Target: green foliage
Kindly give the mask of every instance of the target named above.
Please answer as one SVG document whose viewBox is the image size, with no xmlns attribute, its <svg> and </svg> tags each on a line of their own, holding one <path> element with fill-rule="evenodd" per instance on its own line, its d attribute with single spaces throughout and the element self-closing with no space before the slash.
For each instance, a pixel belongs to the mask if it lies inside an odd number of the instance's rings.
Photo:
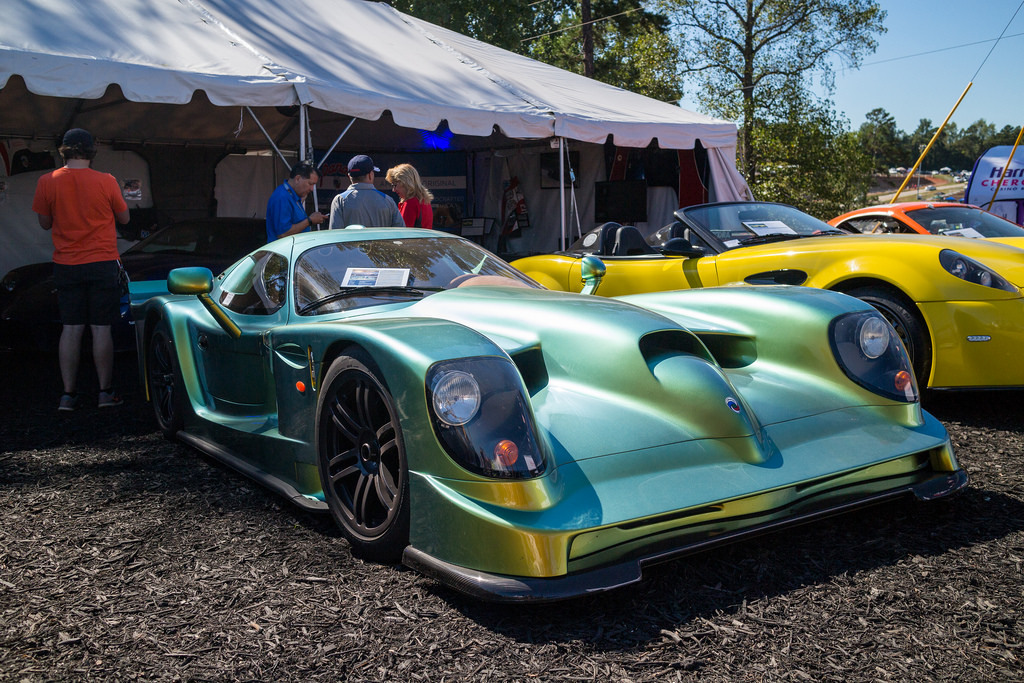
<svg viewBox="0 0 1024 683">
<path fill-rule="evenodd" d="M 441 26 L 579 74 L 584 74 L 584 57 L 579 3 L 571 0 L 502 0 L 498 2 L 470 2 L 466 0 L 390 0 L 391 5 L 401 11 Z M 647 11 L 642 0 L 591 0 L 593 39 L 594 79 L 657 99 L 676 102 L 681 95 L 678 65 L 678 49 L 669 35 L 669 21 L 663 16 Z"/>
<path fill-rule="evenodd" d="M 615 2 L 608 0 L 593 0 L 592 5 L 595 79 L 625 89 L 664 101 L 677 101 L 681 95 L 678 65 L 678 49 L 668 34 L 668 22 L 665 17 L 648 12 L 638 0 Z M 575 73 L 584 74 L 584 59 L 578 6 L 574 3 L 557 17 L 555 23 L 562 30 L 529 41 L 528 54 L 537 59 Z"/>
<path fill-rule="evenodd" d="M 909 134 L 897 128 L 893 117 L 883 109 L 877 108 L 868 113 L 866 122 L 862 124 L 858 132 L 861 145 L 872 158 L 874 172 L 887 173 L 889 168 L 898 167 L 911 168 L 932 140 L 938 128 L 929 118 L 920 119 L 916 128 Z M 947 167 L 957 170 L 969 170 L 983 153 L 991 147 L 1002 145 L 1013 145 L 1020 130 L 1009 125 L 998 131 L 994 125 L 980 119 L 961 130 L 955 123 L 949 123 L 932 145 L 921 164 L 921 170 L 928 171 Z"/>
<path fill-rule="evenodd" d="M 774 196 L 788 194 L 802 198 L 808 190 L 806 176 L 821 174 L 816 155 L 807 144 L 789 145 L 776 131 L 787 130 L 801 139 L 815 136 L 833 152 L 847 149 L 848 133 L 835 125 L 837 119 L 812 103 L 806 111 L 795 111 L 793 104 L 810 102 L 809 88 L 815 78 L 829 93 L 834 85 L 832 61 L 837 59 L 848 68 L 856 68 L 876 47 L 875 35 L 884 31 L 885 13 L 874 0 L 659 0 L 658 6 L 670 17 L 684 45 L 683 72 L 704 111 L 740 122 L 740 168 L 752 188 L 763 187 Z M 798 130 L 800 120 L 812 125 L 813 131 Z M 763 182 L 759 177 L 763 168 L 771 177 Z M 781 169 L 792 163 L 794 171 L 783 173 Z M 834 194 L 836 184 L 821 188 Z"/>
<path fill-rule="evenodd" d="M 565 0 L 553 0 L 531 7 L 532 0 L 502 0 L 498 2 L 484 2 L 469 0 L 389 0 L 389 4 L 397 10 L 443 27 L 515 52 L 525 53 L 522 38 L 555 29 L 552 18 Z"/>
<path fill-rule="evenodd" d="M 797 98 L 785 109 L 785 116 L 761 122 L 753 129 L 752 142 L 764 161 L 754 182 L 749 183 L 756 199 L 788 203 L 825 220 L 865 204 L 870 183 L 871 157 L 865 153 L 857 133 L 849 132 L 849 122 L 837 115 L 828 101 L 813 102 Z"/>
<path fill-rule="evenodd" d="M 859 130 L 860 141 L 865 151 L 872 159 L 872 172 L 888 174 L 888 170 L 892 165 L 890 160 L 902 153 L 904 135 L 897 128 L 895 118 L 881 108 L 876 108 L 869 112 Z"/>
</svg>

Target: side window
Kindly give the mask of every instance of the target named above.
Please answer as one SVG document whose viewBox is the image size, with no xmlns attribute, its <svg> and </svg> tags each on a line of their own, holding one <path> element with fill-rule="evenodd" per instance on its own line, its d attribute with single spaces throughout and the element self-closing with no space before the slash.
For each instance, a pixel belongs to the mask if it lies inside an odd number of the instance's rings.
<svg viewBox="0 0 1024 683">
<path fill-rule="evenodd" d="M 914 233 L 914 231 L 903 225 L 894 219 L 890 217 L 866 216 L 868 217 L 854 218 L 841 223 L 839 227 L 861 233 L 866 234 Z"/>
<path fill-rule="evenodd" d="M 707 241 L 694 230 L 687 229 L 685 232 L 692 246 L 703 249 L 706 254 L 714 254 L 715 250 Z"/>
<path fill-rule="evenodd" d="M 281 309 L 285 302 L 287 289 L 288 271 L 288 262 L 283 256 L 269 251 L 261 251 L 252 255 L 233 269 L 226 277 L 221 289 L 220 303 L 226 308 L 237 313 L 248 315 L 270 315 Z"/>
<path fill-rule="evenodd" d="M 889 219 L 892 226 L 891 232 L 901 234 L 919 234 L 918 231 L 902 222 L 895 219 Z"/>
<path fill-rule="evenodd" d="M 852 218 L 840 223 L 838 227 L 855 232 L 870 234 L 879 223 L 878 219 L 871 217 L 866 218 Z"/>
</svg>

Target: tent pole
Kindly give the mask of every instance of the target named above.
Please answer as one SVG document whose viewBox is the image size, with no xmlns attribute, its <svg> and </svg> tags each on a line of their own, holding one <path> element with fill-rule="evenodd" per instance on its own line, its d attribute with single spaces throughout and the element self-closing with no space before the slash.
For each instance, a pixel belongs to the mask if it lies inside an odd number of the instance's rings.
<svg viewBox="0 0 1024 683">
<path fill-rule="evenodd" d="M 290 168 L 290 164 L 278 147 L 249 106 L 246 106 L 245 108 L 263 133 L 265 137 L 274 150 L 278 154 L 285 166 Z"/>
<path fill-rule="evenodd" d="M 353 117 L 345 128 L 332 145 L 328 150 L 321 161 L 316 168 L 319 168 L 326 159 L 331 154 L 354 123 L 357 118 Z"/>
<path fill-rule="evenodd" d="M 567 247 L 566 242 L 566 218 L 565 195 L 565 150 L 565 138 L 561 136 L 558 140 L 560 173 L 559 177 L 560 199 L 560 250 L 564 252 Z"/>
<path fill-rule="evenodd" d="M 307 104 L 300 104 L 300 161 L 308 161 L 312 164 L 314 160 L 313 156 L 312 133 L 309 121 Z M 313 202 L 313 211 L 319 211 L 318 188 L 318 184 L 313 186 L 312 190 Z M 316 225 L 316 230 L 323 229 L 322 224 Z M 311 224 L 310 229 L 314 229 Z"/>
<path fill-rule="evenodd" d="M 306 161 L 307 147 L 307 109 L 305 104 L 300 104 L 300 121 L 299 125 L 300 129 L 299 150 L 299 161 Z"/>
</svg>

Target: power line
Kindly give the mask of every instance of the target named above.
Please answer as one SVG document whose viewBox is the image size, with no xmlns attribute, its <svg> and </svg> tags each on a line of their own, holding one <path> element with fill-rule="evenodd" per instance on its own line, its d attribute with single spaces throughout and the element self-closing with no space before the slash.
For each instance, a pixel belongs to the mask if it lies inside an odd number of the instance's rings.
<svg viewBox="0 0 1024 683">
<path fill-rule="evenodd" d="M 1005 26 L 999 37 L 996 40 L 996 44 L 993 45 L 972 78 L 971 81 L 975 79 L 982 68 L 994 50 L 996 45 L 1003 37 L 1010 24 L 1019 12 L 1022 6 L 1024 6 L 1024 0 L 1022 0 L 1017 9 Z"/>
<path fill-rule="evenodd" d="M 918 53 L 864 63 L 863 66 L 875 65 L 880 64 L 923 56 L 956 49 L 995 42 L 1005 38 L 1010 38 L 1024 36 L 1024 33 L 1017 33 L 992 39 L 988 39 L 969 43 L 946 47 Z"/>
<path fill-rule="evenodd" d="M 632 9 L 628 9 L 624 12 L 619 12 L 616 14 L 610 14 L 597 19 L 591 19 L 590 22 L 585 22 L 582 24 L 577 24 L 545 33 L 540 33 L 535 36 L 531 36 L 518 41 L 521 43 L 538 38 L 542 38 L 558 33 L 563 33 L 584 27 L 590 24 L 596 24 L 599 22 L 605 22 L 609 19 L 639 11 L 644 7 L 635 7 Z"/>
</svg>

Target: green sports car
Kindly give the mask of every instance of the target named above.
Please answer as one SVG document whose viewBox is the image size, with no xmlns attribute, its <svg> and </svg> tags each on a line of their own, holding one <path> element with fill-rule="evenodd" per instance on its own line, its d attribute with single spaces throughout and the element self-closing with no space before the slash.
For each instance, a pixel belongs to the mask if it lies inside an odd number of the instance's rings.
<svg viewBox="0 0 1024 683">
<path fill-rule="evenodd" d="M 847 295 L 801 287 L 724 288 L 607 298 L 546 290 L 499 259 L 460 237 L 429 230 L 351 228 L 286 237 L 256 250 L 216 277 L 204 268 L 177 269 L 158 287 L 133 284 L 133 306 L 142 376 L 161 429 L 260 481 L 304 508 L 330 512 L 358 556 L 403 563 L 469 594 L 492 600 L 557 600 L 639 581 L 643 565 L 761 531 L 902 495 L 931 500 L 960 490 L 967 482 L 942 425 L 921 408 L 909 361 L 893 330 L 873 308 Z M 597 285 L 600 261 L 589 272 Z"/>
</svg>

